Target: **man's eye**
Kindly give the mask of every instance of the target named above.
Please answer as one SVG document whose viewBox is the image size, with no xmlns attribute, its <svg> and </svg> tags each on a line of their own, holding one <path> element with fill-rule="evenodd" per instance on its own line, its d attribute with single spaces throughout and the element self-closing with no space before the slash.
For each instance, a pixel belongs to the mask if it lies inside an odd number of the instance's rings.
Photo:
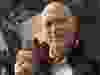
<svg viewBox="0 0 100 75">
<path fill-rule="evenodd" d="M 52 23 L 50 22 L 48 22 L 47 25 L 47 27 L 51 27 Z"/>
</svg>

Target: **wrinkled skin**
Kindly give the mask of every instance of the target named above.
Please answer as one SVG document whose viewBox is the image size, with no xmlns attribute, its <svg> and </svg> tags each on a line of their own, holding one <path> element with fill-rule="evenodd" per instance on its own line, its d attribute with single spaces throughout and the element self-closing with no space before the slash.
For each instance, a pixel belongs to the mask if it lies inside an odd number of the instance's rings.
<svg viewBox="0 0 100 75">
<path fill-rule="evenodd" d="M 77 37 L 76 39 L 75 32 L 79 32 L 79 17 L 73 16 L 64 16 L 64 15 L 63 12 L 64 14 L 62 7 L 64 6 L 62 5 L 57 4 L 59 5 L 55 6 L 56 8 L 57 6 L 57 12 L 54 10 L 56 9 L 48 6 L 48 10 L 49 8 L 48 13 L 49 16 L 43 17 L 45 16 L 41 17 L 39 17 L 38 20 L 39 20 L 41 24 L 40 27 L 41 27 L 39 31 L 43 31 L 41 33 L 43 32 L 43 35 L 41 35 L 45 38 L 46 37 L 46 39 L 43 40 L 46 42 L 48 42 L 47 39 L 48 41 L 48 37 L 49 39 L 49 43 L 50 43 L 56 39 L 56 41 L 55 41 L 57 45 L 56 46 L 58 47 L 56 47 L 58 54 L 59 55 L 63 55 L 64 49 L 64 47 L 69 48 L 73 47 L 72 46 L 72 40 L 78 39 Z M 61 17 L 62 18 L 65 17 L 66 19 L 65 23 L 63 20 L 60 19 Z M 62 12 L 60 13 L 56 13 L 60 11 L 61 11 L 62 9 Z M 60 20 L 56 20 L 58 19 L 59 17 L 59 19 Z M 40 38 L 40 37 L 41 36 L 37 37 Z M 56 15 L 58 14 L 59 16 Z M 39 19 L 41 18 L 41 20 Z"/>
</svg>

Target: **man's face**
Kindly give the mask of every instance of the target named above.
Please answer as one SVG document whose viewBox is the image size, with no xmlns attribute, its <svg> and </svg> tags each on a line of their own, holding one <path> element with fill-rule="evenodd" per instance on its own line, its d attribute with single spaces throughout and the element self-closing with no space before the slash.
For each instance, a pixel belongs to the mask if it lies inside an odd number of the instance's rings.
<svg viewBox="0 0 100 75">
<path fill-rule="evenodd" d="M 76 38 L 76 37 L 75 33 L 78 32 L 79 32 L 79 17 L 72 16 L 74 17 L 67 17 L 64 19 L 65 18 L 61 19 L 63 18 L 58 19 L 60 18 L 56 19 L 58 18 L 54 19 L 53 19 L 46 24 L 45 27 L 46 30 L 48 34 L 47 33 L 49 40 L 50 38 L 50 42 L 54 41 L 58 44 L 60 44 L 58 46 L 60 47 L 62 45 L 64 44 L 62 43 L 67 44 L 66 47 L 69 46 L 67 47 L 71 46 L 68 44 L 72 43 L 70 42 Z"/>
<path fill-rule="evenodd" d="M 62 38 L 64 37 L 64 33 L 67 32 L 73 32 L 73 30 L 75 30 L 73 25 L 71 17 L 64 17 L 62 18 L 53 18 L 49 21 L 47 23 L 45 26 L 45 28 L 47 32 L 50 39 L 57 38 L 61 39 L 59 38 L 63 37 Z"/>
</svg>

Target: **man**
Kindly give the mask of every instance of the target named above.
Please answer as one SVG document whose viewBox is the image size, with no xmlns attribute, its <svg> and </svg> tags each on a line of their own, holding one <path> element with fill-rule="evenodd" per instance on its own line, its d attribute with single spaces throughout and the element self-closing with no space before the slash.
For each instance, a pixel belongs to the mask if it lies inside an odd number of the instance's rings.
<svg viewBox="0 0 100 75">
<path fill-rule="evenodd" d="M 40 43 L 43 42 L 47 42 L 45 43 L 49 44 L 50 48 L 50 50 L 48 51 L 53 52 L 51 51 L 56 52 L 56 56 L 62 56 L 64 54 L 64 43 L 66 44 L 65 46 L 67 47 L 71 47 L 72 40 L 74 39 L 74 33 L 72 32 L 77 32 L 78 30 L 78 25 L 77 27 L 75 26 L 76 22 L 75 19 L 77 19 L 76 17 L 72 17 L 72 16 L 68 14 L 66 17 L 64 14 L 65 9 L 62 7 L 64 7 L 63 4 L 58 3 L 54 2 L 55 3 L 52 3 L 48 5 L 48 8 L 47 13 L 44 9 L 45 12 L 41 15 L 45 14 L 43 15 L 47 15 L 45 16 L 41 16 L 37 18 L 39 18 L 38 20 L 40 21 L 38 25 L 40 25 L 40 32 L 35 34 L 35 35 L 33 36 L 38 38 Z M 69 13 L 67 9 L 66 14 Z M 33 25 L 33 29 L 34 31 L 34 27 Z M 52 54 L 51 52 L 50 54 Z M 58 13 L 59 12 L 61 13 Z"/>
</svg>

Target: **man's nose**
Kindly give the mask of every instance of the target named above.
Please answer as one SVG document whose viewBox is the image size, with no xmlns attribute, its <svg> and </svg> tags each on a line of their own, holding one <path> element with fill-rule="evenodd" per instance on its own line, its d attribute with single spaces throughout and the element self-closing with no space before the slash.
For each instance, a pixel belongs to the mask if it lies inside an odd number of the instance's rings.
<svg viewBox="0 0 100 75">
<path fill-rule="evenodd" d="M 55 40 L 56 36 L 56 29 L 54 25 L 51 25 L 49 32 L 48 31 L 49 37 L 52 41 Z"/>
<path fill-rule="evenodd" d="M 55 25 L 53 24 L 51 28 L 51 30 L 54 34 L 56 30 L 56 29 Z"/>
</svg>

